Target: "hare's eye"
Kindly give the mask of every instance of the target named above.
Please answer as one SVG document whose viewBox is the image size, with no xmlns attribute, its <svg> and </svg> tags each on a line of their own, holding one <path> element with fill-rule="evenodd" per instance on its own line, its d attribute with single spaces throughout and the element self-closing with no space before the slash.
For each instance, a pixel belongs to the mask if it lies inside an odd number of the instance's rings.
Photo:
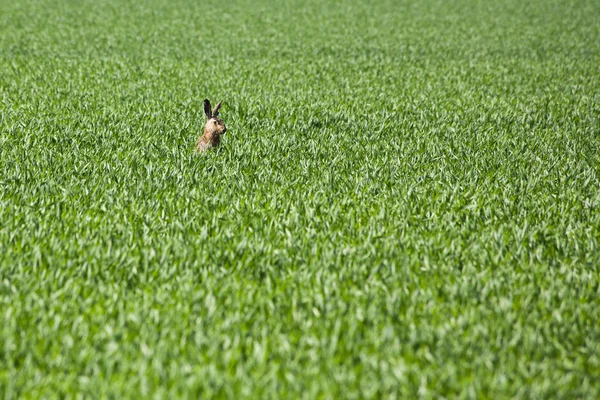
<svg viewBox="0 0 600 400">
<path fill-rule="evenodd" d="M 213 120 L 213 124 L 217 124 L 217 121 L 215 120 Z"/>
</svg>

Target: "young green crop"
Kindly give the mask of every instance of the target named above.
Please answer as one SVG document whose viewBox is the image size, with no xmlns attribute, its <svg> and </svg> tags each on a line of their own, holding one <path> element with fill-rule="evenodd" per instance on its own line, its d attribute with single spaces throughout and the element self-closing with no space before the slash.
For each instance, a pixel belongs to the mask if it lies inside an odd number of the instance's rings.
<svg viewBox="0 0 600 400">
<path fill-rule="evenodd" d="M 451 397 L 600 398 L 600 186 L 600 3 L 582 0 L 484 3 L 477 0 L 342 2 L 238 0 L 226 4 L 182 0 L 0 1 L 0 392 L 4 398 L 88 397 L 375 398 Z M 202 99 L 225 100 L 220 114 L 228 128 L 219 150 L 196 155 L 193 144 L 203 131 Z"/>
</svg>

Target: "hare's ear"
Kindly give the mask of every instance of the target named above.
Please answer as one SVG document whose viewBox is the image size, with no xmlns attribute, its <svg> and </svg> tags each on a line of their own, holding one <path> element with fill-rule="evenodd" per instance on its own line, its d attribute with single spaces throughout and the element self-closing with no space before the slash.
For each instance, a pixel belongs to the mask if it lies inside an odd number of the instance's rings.
<svg viewBox="0 0 600 400">
<path fill-rule="evenodd" d="M 205 98 L 204 103 L 204 111 L 207 118 L 210 119 L 212 118 L 211 105 L 209 100 Z"/>
<path fill-rule="evenodd" d="M 219 110 L 222 104 L 222 101 L 220 101 L 215 107 L 212 113 L 213 117 L 217 117 L 219 114 Z"/>
</svg>

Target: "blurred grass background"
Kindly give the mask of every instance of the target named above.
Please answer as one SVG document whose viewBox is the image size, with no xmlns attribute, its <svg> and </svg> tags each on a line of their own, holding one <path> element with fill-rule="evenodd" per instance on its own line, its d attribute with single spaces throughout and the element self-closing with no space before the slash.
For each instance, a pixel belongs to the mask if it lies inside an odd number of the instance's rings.
<svg viewBox="0 0 600 400">
<path fill-rule="evenodd" d="M 460 397 L 597 398 L 600 394 L 599 212 L 600 82 L 600 4 L 594 1 L 435 1 L 320 2 L 308 0 L 271 3 L 264 1 L 200 2 L 182 1 L 0 1 L 0 392 L 6 398 L 71 397 L 280 397 L 331 398 Z M 198 157 L 192 148 L 204 125 L 202 99 L 224 100 L 222 116 L 229 128 L 220 150 Z"/>
</svg>

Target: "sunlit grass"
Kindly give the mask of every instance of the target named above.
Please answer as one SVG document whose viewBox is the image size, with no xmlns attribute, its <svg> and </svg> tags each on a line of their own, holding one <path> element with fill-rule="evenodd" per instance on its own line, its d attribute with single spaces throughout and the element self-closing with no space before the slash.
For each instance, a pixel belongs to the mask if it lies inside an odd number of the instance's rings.
<svg viewBox="0 0 600 400">
<path fill-rule="evenodd" d="M 600 189 L 600 4 L 592 1 L 503 1 L 493 4 L 471 0 L 411 2 L 346 0 L 328 3 L 307 0 L 273 4 L 260 0 L 219 3 L 178 1 L 0 1 L 0 392 L 6 398 L 62 397 L 80 393 L 95 397 L 280 397 L 333 398 L 460 396 L 478 398 L 600 397 L 600 361 Z M 192 151 L 204 124 L 202 99 L 225 100 L 221 115 L 228 127 L 220 149 L 200 156 Z"/>
</svg>

